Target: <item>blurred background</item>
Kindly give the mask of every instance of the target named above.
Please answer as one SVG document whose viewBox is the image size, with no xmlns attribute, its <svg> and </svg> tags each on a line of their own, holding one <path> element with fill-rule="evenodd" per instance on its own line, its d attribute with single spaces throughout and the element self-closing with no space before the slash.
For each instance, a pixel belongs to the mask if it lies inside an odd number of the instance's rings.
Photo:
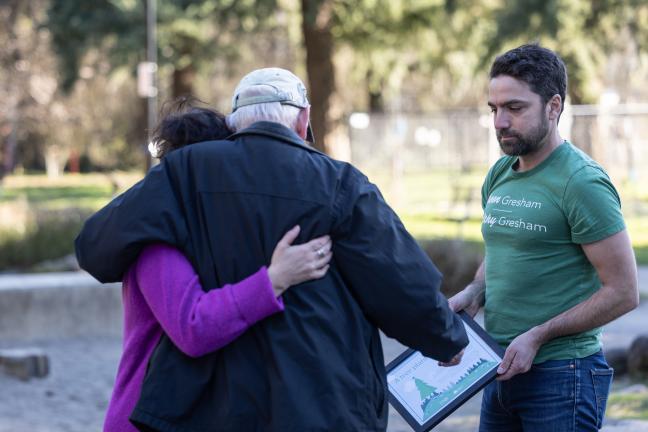
<svg viewBox="0 0 648 432">
<path fill-rule="evenodd" d="M 562 134 L 603 164 L 619 189 L 639 261 L 648 264 L 648 3 L 643 0 L 528 0 L 513 2 L 498 0 L 219 0 L 199 1 L 177 0 L 2 0 L 0 6 L 0 272 L 61 270 L 74 266 L 72 240 L 85 218 L 115 195 L 141 178 L 151 164 L 146 137 L 165 101 L 191 93 L 227 114 L 233 88 L 242 75 L 256 67 L 277 66 L 294 70 L 308 84 L 317 146 L 336 158 L 352 161 L 375 182 L 418 239 L 461 239 L 479 246 L 481 214 L 479 188 L 487 168 L 500 154 L 485 101 L 488 67 L 497 53 L 532 40 L 558 51 L 567 63 L 570 78 L 567 110 L 561 121 Z"/>
<path fill-rule="evenodd" d="M 498 53 L 534 40 L 558 52 L 567 64 L 570 81 L 566 109 L 560 120 L 561 134 L 604 165 L 622 196 L 623 208 L 640 269 L 642 306 L 610 327 L 605 346 L 620 349 L 617 377 L 629 358 L 645 358 L 644 375 L 619 380 L 608 408 L 608 430 L 648 431 L 648 334 L 642 357 L 626 350 L 635 336 L 644 334 L 648 324 L 648 149 L 648 2 L 644 0 L 147 0 L 0 0 L 0 349 L 35 345 L 39 354 L 6 354 L 4 362 L 15 359 L 19 379 L 47 375 L 47 369 L 20 369 L 31 358 L 52 360 L 49 378 L 25 384 L 0 375 L 0 432 L 100 430 L 121 349 L 121 292 L 119 286 L 102 287 L 82 273 L 59 273 L 79 270 L 73 254 L 73 240 L 88 216 L 143 177 L 152 164 L 147 139 L 166 101 L 190 94 L 228 114 L 231 94 L 240 77 L 254 68 L 276 66 L 293 70 L 308 85 L 317 148 L 336 158 L 353 162 L 373 180 L 445 276 L 443 291 L 450 295 L 470 281 L 482 256 L 480 187 L 487 169 L 501 155 L 486 102 L 489 65 Z M 454 432 L 474 430 L 479 413 L 478 401 L 444 423 Z M 644 430 L 637 423 L 613 429 L 616 419 L 643 418 Z M 390 431 L 409 430 L 396 414 L 390 414 Z M 399 353 L 399 344 L 385 342 L 387 360 Z"/>
</svg>

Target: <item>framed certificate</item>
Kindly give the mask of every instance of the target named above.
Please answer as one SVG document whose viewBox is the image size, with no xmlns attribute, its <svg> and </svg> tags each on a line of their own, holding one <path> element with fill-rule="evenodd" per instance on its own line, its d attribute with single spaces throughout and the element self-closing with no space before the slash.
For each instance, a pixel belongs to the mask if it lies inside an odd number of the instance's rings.
<svg viewBox="0 0 648 432">
<path fill-rule="evenodd" d="M 419 351 L 408 349 L 387 365 L 387 379 L 390 402 L 394 407 L 416 432 L 426 432 L 435 426 L 473 396 L 496 377 L 498 367 L 505 352 L 466 312 L 460 312 L 460 316 L 463 320 L 469 340 L 460 364 L 452 367 L 440 367 L 437 361 L 423 356 Z"/>
</svg>

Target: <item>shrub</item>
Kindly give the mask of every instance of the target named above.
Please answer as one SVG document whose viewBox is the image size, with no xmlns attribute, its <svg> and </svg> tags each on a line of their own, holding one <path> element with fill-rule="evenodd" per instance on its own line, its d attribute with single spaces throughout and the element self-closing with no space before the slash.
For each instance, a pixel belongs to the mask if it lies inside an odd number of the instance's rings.
<svg viewBox="0 0 648 432">
<path fill-rule="evenodd" d="M 35 210 L 24 232 L 14 231 L 4 229 L 0 234 L 0 271 L 25 271 L 43 261 L 59 258 L 74 253 L 73 241 L 80 230 L 85 220 L 90 214 L 88 210 L 72 208 L 61 210 Z"/>
<path fill-rule="evenodd" d="M 454 239 L 428 239 L 418 241 L 421 246 L 444 276 L 441 290 L 448 298 L 461 290 L 474 279 L 475 273 L 483 258 L 483 245 L 478 242 L 473 242 Z"/>
</svg>

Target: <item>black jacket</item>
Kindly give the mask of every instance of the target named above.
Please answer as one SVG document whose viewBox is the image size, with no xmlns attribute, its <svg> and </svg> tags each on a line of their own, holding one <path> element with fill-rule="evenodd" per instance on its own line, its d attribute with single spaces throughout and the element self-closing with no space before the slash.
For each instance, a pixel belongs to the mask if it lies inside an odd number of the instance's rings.
<svg viewBox="0 0 648 432">
<path fill-rule="evenodd" d="M 330 232 L 333 242 L 334 261 L 326 277 L 293 287 L 284 294 L 285 312 L 261 321 L 223 349 L 196 359 L 186 356 L 164 335 L 151 358 L 139 403 L 130 418 L 134 423 L 164 431 L 383 431 L 387 424 L 387 405 L 384 363 L 378 329 L 430 357 L 447 361 L 468 343 L 461 319 L 449 310 L 446 299 L 439 292 L 441 275 L 382 198 L 377 188 L 353 166 L 334 160 L 306 146 L 293 131 L 274 123 L 260 122 L 233 136 L 233 140 L 200 143 L 172 152 L 139 183 L 90 218 L 75 242 L 79 264 L 102 282 L 118 281 L 146 243 L 163 241 L 179 247 L 192 262 L 207 290 L 241 280 L 268 263 L 281 236 L 297 223 L 302 228 L 296 244 Z"/>
</svg>

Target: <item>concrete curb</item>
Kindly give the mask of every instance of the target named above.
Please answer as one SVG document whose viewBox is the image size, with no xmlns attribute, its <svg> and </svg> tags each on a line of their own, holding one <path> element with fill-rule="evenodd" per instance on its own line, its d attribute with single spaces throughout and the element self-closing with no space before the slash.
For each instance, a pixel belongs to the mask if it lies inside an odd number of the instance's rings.
<svg viewBox="0 0 648 432">
<path fill-rule="evenodd" d="M 0 339 L 27 341 L 37 339 L 52 339 L 82 336 L 121 336 L 122 326 L 121 283 L 101 284 L 85 272 L 71 272 L 69 273 L 55 273 L 20 275 L 9 275 L 0 277 Z"/>
<path fill-rule="evenodd" d="M 0 276 L 0 340 L 17 340 L 28 341 L 38 339 L 53 339 L 86 336 L 121 336 L 122 324 L 121 283 L 101 284 L 84 271 L 52 273 L 4 275 Z M 638 269 L 640 290 L 644 295 L 648 295 L 648 266 L 643 266 Z M 610 331 L 623 323 L 609 325 Z M 623 333 L 628 333 L 626 328 Z"/>
</svg>

